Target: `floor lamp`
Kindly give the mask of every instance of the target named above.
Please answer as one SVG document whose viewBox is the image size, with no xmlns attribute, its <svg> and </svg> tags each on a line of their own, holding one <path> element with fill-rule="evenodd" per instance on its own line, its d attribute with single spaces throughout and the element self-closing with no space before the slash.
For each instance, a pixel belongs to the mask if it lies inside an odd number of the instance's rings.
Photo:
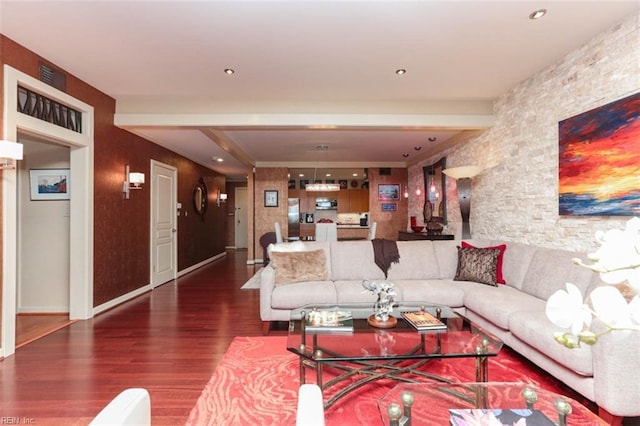
<svg viewBox="0 0 640 426">
<path fill-rule="evenodd" d="M 478 166 L 464 166 L 460 167 L 448 168 L 442 171 L 448 177 L 450 177 L 456 180 L 459 202 L 462 219 L 462 239 L 466 239 L 471 238 L 470 225 L 469 221 L 471 204 L 471 178 L 479 174 L 483 170 Z"/>
</svg>

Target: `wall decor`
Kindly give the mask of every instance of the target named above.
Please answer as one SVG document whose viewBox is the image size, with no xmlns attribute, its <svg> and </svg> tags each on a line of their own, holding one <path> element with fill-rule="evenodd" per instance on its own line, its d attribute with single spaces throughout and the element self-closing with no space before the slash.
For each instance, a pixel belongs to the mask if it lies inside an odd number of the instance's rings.
<svg viewBox="0 0 640 426">
<path fill-rule="evenodd" d="M 309 184 L 309 180 L 301 180 L 300 179 L 299 184 L 300 189 L 306 189 L 306 185 Z"/>
<path fill-rule="evenodd" d="M 295 189 L 296 185 L 296 181 L 294 180 L 289 180 L 288 183 L 288 189 Z"/>
<path fill-rule="evenodd" d="M 264 206 L 267 207 L 278 207 L 278 190 L 265 190 L 264 193 Z"/>
<path fill-rule="evenodd" d="M 201 176 L 199 180 L 194 188 L 192 196 L 193 196 L 193 203 L 196 214 L 200 216 L 203 221 L 208 205 L 208 193 L 206 185 L 204 180 Z"/>
<path fill-rule="evenodd" d="M 630 96 L 569 118 L 559 122 L 559 214 L 580 216 L 589 215 L 607 215 L 624 216 L 640 214 L 640 189 L 637 184 L 640 174 L 640 92 Z"/>
<path fill-rule="evenodd" d="M 377 199 L 381 201 L 392 201 L 400 199 L 400 184 L 378 184 L 378 195 Z"/>
<path fill-rule="evenodd" d="M 388 212 L 393 211 L 393 212 L 397 211 L 397 204 L 395 203 L 385 203 L 381 204 L 381 210 L 385 212 Z"/>
<path fill-rule="evenodd" d="M 30 169 L 30 190 L 31 200 L 66 200 L 70 199 L 69 177 L 70 173 L 70 169 Z"/>
</svg>

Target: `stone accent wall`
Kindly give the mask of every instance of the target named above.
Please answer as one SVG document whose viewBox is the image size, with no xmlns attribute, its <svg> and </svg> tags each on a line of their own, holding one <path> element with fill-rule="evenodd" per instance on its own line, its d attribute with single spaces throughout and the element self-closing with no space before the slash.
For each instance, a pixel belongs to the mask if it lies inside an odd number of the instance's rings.
<svg viewBox="0 0 640 426">
<path fill-rule="evenodd" d="M 612 216 L 582 217 L 558 216 L 558 122 L 575 115 L 625 97 L 640 91 L 640 13 L 632 18 L 602 33 L 552 66 L 532 76 L 507 92 L 495 102 L 496 124 L 482 135 L 445 153 L 448 167 L 467 165 L 480 165 L 486 170 L 472 181 L 471 229 L 473 237 L 501 239 L 590 253 L 595 246 L 594 237 L 595 231 L 623 227 L 629 217 Z M 455 181 L 448 178 L 447 186 L 449 231 L 460 235 L 461 221 Z M 422 179 L 422 167 L 438 160 L 442 154 L 410 167 L 409 180 L 411 188 Z M 410 204 L 410 215 L 420 215 L 417 205 Z"/>
</svg>

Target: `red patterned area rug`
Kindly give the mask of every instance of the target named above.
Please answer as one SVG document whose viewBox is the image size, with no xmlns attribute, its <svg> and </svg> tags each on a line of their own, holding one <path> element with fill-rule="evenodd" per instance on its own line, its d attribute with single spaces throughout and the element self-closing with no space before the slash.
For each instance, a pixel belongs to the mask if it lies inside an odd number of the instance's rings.
<svg viewBox="0 0 640 426">
<path fill-rule="evenodd" d="M 191 412 L 186 424 L 190 426 L 201 425 L 295 425 L 297 402 L 297 390 L 299 386 L 299 368 L 298 357 L 286 350 L 286 336 L 270 336 L 266 337 L 236 337 L 231 344 Z M 325 412 L 326 426 L 382 424 L 376 402 L 398 383 L 390 380 L 380 380 L 357 390 L 337 402 Z M 489 359 L 489 381 L 496 381 L 529 383 L 556 393 L 560 393 L 585 403 L 583 398 L 505 346 L 498 357 Z M 431 373 L 460 382 L 474 381 L 475 375 L 474 359 L 467 358 L 431 362 L 424 368 Z M 324 382 L 331 377 L 329 369 L 324 369 Z"/>
</svg>

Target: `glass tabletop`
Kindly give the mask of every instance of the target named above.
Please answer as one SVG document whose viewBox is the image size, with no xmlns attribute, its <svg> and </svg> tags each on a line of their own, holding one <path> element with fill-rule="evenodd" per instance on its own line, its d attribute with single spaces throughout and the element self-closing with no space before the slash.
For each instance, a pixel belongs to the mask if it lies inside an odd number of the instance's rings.
<svg viewBox="0 0 640 426">
<path fill-rule="evenodd" d="M 586 407 L 571 398 L 524 383 L 486 382 L 484 383 L 467 383 L 449 384 L 439 383 L 399 384 L 377 402 L 382 424 L 405 424 L 409 416 L 411 425 L 456 424 L 476 425 L 497 424 L 488 422 L 488 416 L 495 418 L 502 424 L 515 424 L 517 416 L 527 417 L 536 416 L 536 421 L 517 424 L 568 424 L 578 426 L 585 425 L 607 425 L 607 423 Z"/>
<path fill-rule="evenodd" d="M 402 302 L 394 306 L 393 316 L 397 318 L 397 325 L 392 328 L 377 328 L 368 324 L 367 319 L 373 312 L 372 303 L 336 304 L 321 304 L 309 305 L 293 310 L 290 315 L 287 344 L 288 350 L 304 358 L 319 362 L 362 360 L 415 359 L 457 357 L 487 357 L 497 355 L 502 347 L 502 341 L 474 324 L 448 307 L 440 306 L 424 302 Z M 334 311 L 340 314 L 349 313 L 353 319 L 353 331 L 341 331 L 313 332 L 305 329 L 303 320 L 313 311 Z M 417 331 L 402 318 L 401 312 L 419 310 L 423 309 L 435 316 L 438 309 L 441 320 L 446 324 L 446 329 L 439 330 Z"/>
</svg>

